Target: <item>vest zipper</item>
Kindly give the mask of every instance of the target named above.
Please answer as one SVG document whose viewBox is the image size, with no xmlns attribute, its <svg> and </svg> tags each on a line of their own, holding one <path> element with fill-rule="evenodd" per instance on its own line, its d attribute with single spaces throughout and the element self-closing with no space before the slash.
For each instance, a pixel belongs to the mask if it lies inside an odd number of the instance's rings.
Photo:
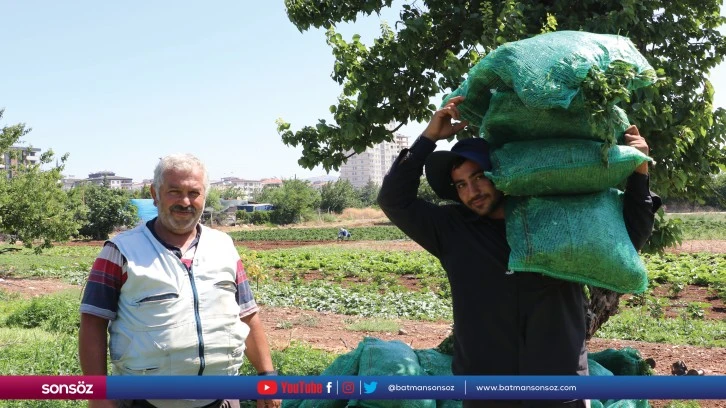
<svg viewBox="0 0 726 408">
<path fill-rule="evenodd" d="M 193 266 L 190 266 L 188 269 L 188 273 L 190 280 L 194 301 L 194 309 L 197 333 L 198 338 L 199 342 L 198 351 L 200 359 L 200 367 L 197 375 L 202 375 L 205 368 L 204 345 L 203 335 L 202 331 L 201 322 L 201 318 L 199 312 L 199 302 L 198 295 L 194 278 L 193 271 L 192 273 Z M 193 265 L 194 261 L 192 261 L 192 265 Z"/>
</svg>

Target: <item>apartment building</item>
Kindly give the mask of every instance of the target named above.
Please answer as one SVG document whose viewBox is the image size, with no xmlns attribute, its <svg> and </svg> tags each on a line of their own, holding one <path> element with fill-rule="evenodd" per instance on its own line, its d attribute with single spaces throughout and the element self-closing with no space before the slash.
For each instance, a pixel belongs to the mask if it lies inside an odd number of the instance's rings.
<svg viewBox="0 0 726 408">
<path fill-rule="evenodd" d="M 13 174 L 13 169 L 19 166 L 23 166 L 37 164 L 39 163 L 41 149 L 19 146 L 12 146 L 0 155 L 0 170 L 7 170 L 7 178 L 11 178 Z"/>
<path fill-rule="evenodd" d="M 231 187 L 239 188 L 244 193 L 244 197 L 240 197 L 240 199 L 251 199 L 261 192 L 263 187 L 263 184 L 261 180 L 249 180 L 236 177 L 223 177 L 221 180 L 210 183 L 211 188 L 219 188 L 221 189 Z"/>
<path fill-rule="evenodd" d="M 388 171 L 402 149 L 409 147 L 408 135 L 395 134 L 393 142 L 384 142 L 367 149 L 365 152 L 351 156 L 347 160 L 340 168 L 340 178 L 349 180 L 352 185 L 357 188 L 363 188 L 370 180 L 380 186 L 385 175 Z"/>
<path fill-rule="evenodd" d="M 133 186 L 133 182 L 132 178 L 119 176 L 116 176 L 114 172 L 108 171 L 98 171 L 100 172 L 90 173 L 88 178 L 81 182 L 92 183 L 102 185 L 106 183 L 109 188 L 120 189 L 132 190 Z"/>
</svg>

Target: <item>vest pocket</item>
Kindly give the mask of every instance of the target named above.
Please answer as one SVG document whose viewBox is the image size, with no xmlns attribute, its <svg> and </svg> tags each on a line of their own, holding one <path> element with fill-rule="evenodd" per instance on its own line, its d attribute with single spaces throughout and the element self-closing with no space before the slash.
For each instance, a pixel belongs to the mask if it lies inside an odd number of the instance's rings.
<svg viewBox="0 0 726 408">
<path fill-rule="evenodd" d="M 132 304 L 129 313 L 129 320 L 132 321 L 136 330 L 145 331 L 154 331 L 173 328 L 174 327 L 187 324 L 194 320 L 194 314 L 191 306 L 191 302 L 181 298 L 178 293 L 166 292 L 167 293 L 147 294 L 141 299 Z"/>
<path fill-rule="evenodd" d="M 149 302 L 157 302 L 172 299 L 176 299 L 180 296 L 176 293 L 164 293 L 166 294 L 152 295 L 138 301 L 139 306 L 140 305 Z"/>
<path fill-rule="evenodd" d="M 195 374 L 199 368 L 198 341 L 194 324 L 190 323 L 180 326 L 154 330 L 132 330 L 125 327 L 116 327 L 112 334 L 111 356 L 115 371 L 127 375 L 186 375 Z"/>
</svg>

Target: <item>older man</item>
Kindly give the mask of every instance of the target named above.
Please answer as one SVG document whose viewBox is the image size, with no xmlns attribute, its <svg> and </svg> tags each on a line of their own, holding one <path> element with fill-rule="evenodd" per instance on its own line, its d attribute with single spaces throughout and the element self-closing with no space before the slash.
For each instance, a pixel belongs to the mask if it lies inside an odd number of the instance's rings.
<svg viewBox="0 0 726 408">
<path fill-rule="evenodd" d="M 158 210 L 158 217 L 134 229 L 118 235 L 105 244 L 91 270 L 81 304 L 81 323 L 79 335 L 79 352 L 82 371 L 86 375 L 107 375 L 106 353 L 109 348 L 114 375 L 237 375 L 245 354 L 260 375 L 275 375 L 266 336 L 241 261 L 229 236 L 199 224 L 209 184 L 205 165 L 192 155 L 178 154 L 162 158 L 156 168 L 151 193 Z M 238 407 L 240 402 L 233 400 L 125 400 L 121 401 L 91 401 L 91 406 L 106 407 Z M 279 407 L 280 400 L 258 400 L 258 407 Z M 107 330 L 111 335 L 107 346 Z"/>
</svg>

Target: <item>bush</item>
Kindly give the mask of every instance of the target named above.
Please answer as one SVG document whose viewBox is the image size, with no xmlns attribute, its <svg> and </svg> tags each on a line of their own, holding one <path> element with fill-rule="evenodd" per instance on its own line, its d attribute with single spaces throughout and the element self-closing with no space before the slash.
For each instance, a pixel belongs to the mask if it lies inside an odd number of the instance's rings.
<svg viewBox="0 0 726 408">
<path fill-rule="evenodd" d="M 249 214 L 249 218 L 251 223 L 257 225 L 262 225 L 270 222 L 271 219 L 269 211 L 255 211 L 250 213 Z"/>
<path fill-rule="evenodd" d="M 9 315 L 6 321 L 6 325 L 10 327 L 17 327 L 29 329 L 39 327 L 50 332 L 58 332 L 70 334 L 76 333 L 80 325 L 80 320 L 79 307 L 80 303 L 77 292 L 66 292 L 35 298 L 27 304 L 18 308 L 18 309 Z"/>
<path fill-rule="evenodd" d="M 242 210 L 238 210 L 236 213 L 236 222 L 239 224 L 245 224 L 250 223 L 250 215 L 251 214 L 246 211 Z"/>
<path fill-rule="evenodd" d="M 316 349 L 307 344 L 295 341 L 293 341 L 288 347 L 280 351 L 276 350 L 272 350 L 272 356 L 273 363 L 280 375 L 305 376 L 320 375 L 332 362 L 338 355 L 321 350 Z M 241 375 L 256 375 L 254 368 L 246 359 L 246 363 L 241 367 Z"/>
</svg>

